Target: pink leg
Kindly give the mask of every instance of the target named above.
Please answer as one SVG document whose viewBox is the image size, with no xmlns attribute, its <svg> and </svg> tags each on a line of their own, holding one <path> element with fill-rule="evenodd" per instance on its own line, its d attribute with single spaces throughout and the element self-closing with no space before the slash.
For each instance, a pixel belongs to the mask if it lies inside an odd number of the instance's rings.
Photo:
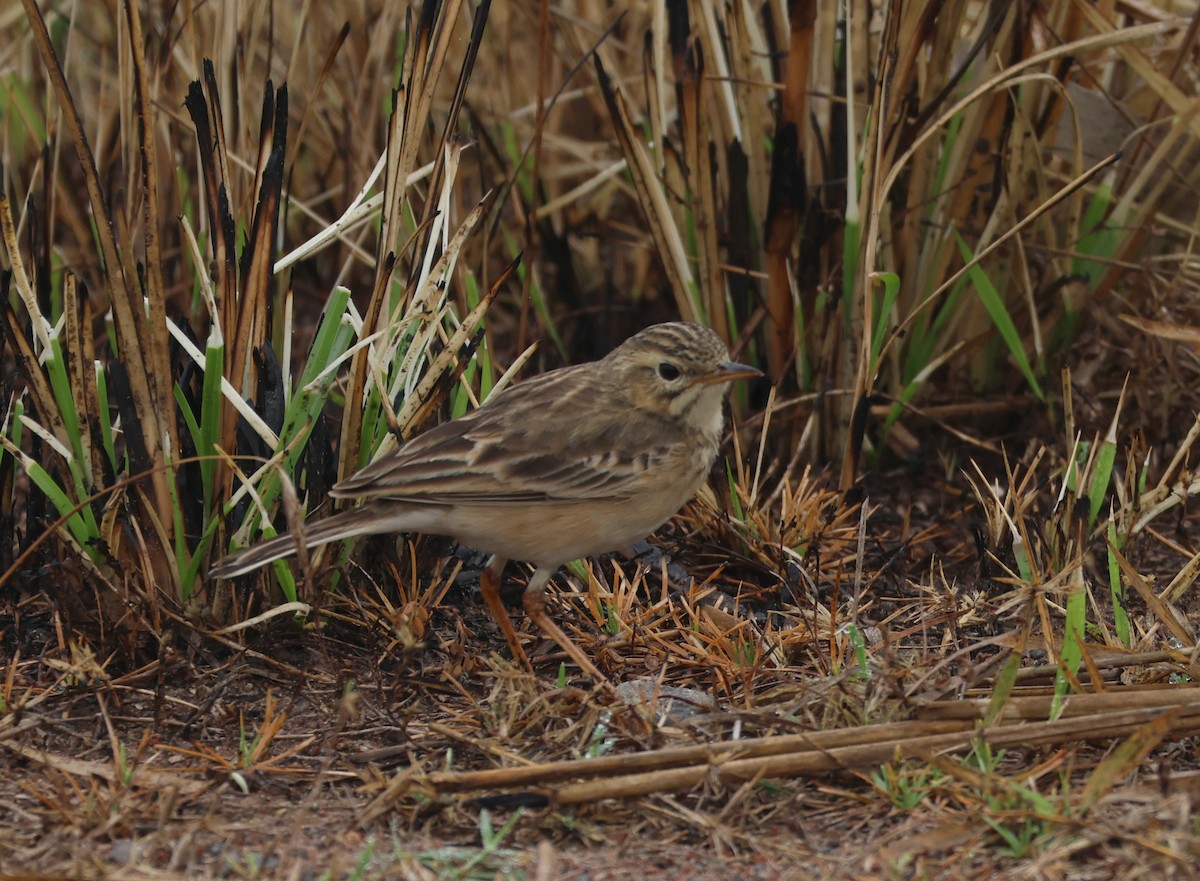
<svg viewBox="0 0 1200 881">
<path fill-rule="evenodd" d="M 483 573 L 480 580 L 481 592 L 490 610 L 501 629 L 512 651 L 514 659 L 518 661 L 529 671 L 533 672 L 532 666 L 522 646 L 499 595 L 501 576 L 506 560 L 494 558 Z"/>
<path fill-rule="evenodd" d="M 601 673 L 579 646 L 546 614 L 545 607 L 546 603 L 545 588 L 554 569 L 540 566 L 530 581 L 523 596 L 523 606 L 529 618 L 549 637 L 558 644 L 571 660 L 587 675 L 611 695 L 615 696 L 615 689 L 605 676 Z"/>
</svg>

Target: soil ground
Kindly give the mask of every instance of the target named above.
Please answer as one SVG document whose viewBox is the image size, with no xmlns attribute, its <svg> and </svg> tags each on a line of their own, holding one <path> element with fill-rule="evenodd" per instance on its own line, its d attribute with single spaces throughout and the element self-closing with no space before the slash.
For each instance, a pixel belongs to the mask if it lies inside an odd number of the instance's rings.
<svg viewBox="0 0 1200 881">
<path fill-rule="evenodd" d="M 1194 878 L 1200 850 L 1191 806 L 1200 789 L 1194 739 L 1166 736 L 1083 811 L 1080 794 L 1122 740 L 1009 748 L 985 774 L 946 756 L 859 766 L 826 773 L 771 776 L 733 786 L 712 774 L 701 783 L 634 797 L 554 805 L 555 785 L 453 793 L 428 787 L 425 772 L 509 767 L 596 755 L 630 754 L 716 740 L 855 726 L 919 716 L 921 707 L 897 702 L 895 684 L 951 654 L 937 645 L 985 646 L 996 627 L 966 613 L 979 584 L 965 585 L 958 598 L 964 627 L 956 633 L 936 622 L 914 636 L 886 623 L 869 638 L 875 673 L 866 680 L 819 669 L 815 652 L 731 684 L 721 670 L 653 649 L 653 621 L 641 641 L 601 636 L 589 619 L 581 592 L 559 594 L 554 611 L 615 681 L 645 680 L 675 687 L 696 706 L 615 703 L 573 676 L 563 677 L 552 643 L 533 638 L 535 673 L 515 667 L 475 588 L 477 559 L 441 557 L 430 583 L 461 563 L 465 566 L 429 617 L 401 604 L 391 585 L 355 582 L 346 599 L 328 599 L 315 628 L 279 618 L 247 633 L 221 636 L 179 626 L 173 642 L 139 669 L 111 672 L 76 641 L 74 656 L 59 649 L 62 618 L 37 595 L 7 602 L 5 644 L 21 656 L 8 670 L 10 693 L 25 703 L 0 739 L 0 878 L 563 878 L 596 881 L 643 878 Z M 877 585 L 876 622 L 910 600 L 896 576 Z M 1112 668 L 1108 686 L 1168 677 L 1162 664 Z M 613 586 L 642 565 L 621 556 L 598 560 L 591 569 Z M 968 692 L 969 664 L 937 672 L 944 693 Z M 929 549 L 910 545 L 904 553 L 909 574 L 928 562 Z M 735 614 L 763 622 L 762 609 L 734 606 Z M 880 560 L 896 550 L 894 533 L 879 542 Z M 682 593 L 664 600 L 674 610 L 691 602 Z M 946 545 L 946 530 L 921 531 Z M 1195 539 L 1195 516 L 1180 522 Z M 564 572 L 557 584 L 580 586 Z M 1030 650 L 1026 667 L 1045 658 Z"/>
</svg>

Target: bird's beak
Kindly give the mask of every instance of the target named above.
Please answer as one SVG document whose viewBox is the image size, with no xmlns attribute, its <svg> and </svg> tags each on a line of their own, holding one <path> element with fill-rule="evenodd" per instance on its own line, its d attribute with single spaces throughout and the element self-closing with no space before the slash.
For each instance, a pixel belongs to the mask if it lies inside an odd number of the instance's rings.
<svg viewBox="0 0 1200 881">
<path fill-rule="evenodd" d="M 696 378 L 695 384 L 716 384 L 763 376 L 762 372 L 756 368 L 728 360 L 722 360 L 718 365 L 716 371 Z"/>
</svg>

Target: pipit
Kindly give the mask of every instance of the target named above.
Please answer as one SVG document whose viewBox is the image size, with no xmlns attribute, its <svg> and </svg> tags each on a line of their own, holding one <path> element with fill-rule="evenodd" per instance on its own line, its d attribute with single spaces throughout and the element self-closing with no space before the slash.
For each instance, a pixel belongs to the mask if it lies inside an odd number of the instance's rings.
<svg viewBox="0 0 1200 881">
<path fill-rule="evenodd" d="M 518 660 L 529 663 L 499 596 L 500 577 L 509 558 L 533 562 L 537 568 L 522 594 L 526 615 L 585 672 L 601 684 L 607 681 L 578 646 L 547 616 L 545 590 L 550 578 L 565 562 L 625 547 L 649 535 L 681 508 L 703 483 L 718 452 L 724 428 L 724 401 L 731 381 L 760 375 L 759 370 L 731 361 L 726 346 L 712 330 L 692 323 L 663 323 L 639 332 L 599 361 L 552 370 L 492 396 L 476 410 L 423 433 L 332 488 L 331 497 L 360 500 L 362 505 L 311 524 L 299 535 L 283 535 L 231 555 L 210 569 L 211 578 L 231 578 L 297 552 L 298 541 L 310 547 L 361 535 L 408 532 L 443 535 L 493 555 L 481 580 L 481 591 Z"/>
</svg>

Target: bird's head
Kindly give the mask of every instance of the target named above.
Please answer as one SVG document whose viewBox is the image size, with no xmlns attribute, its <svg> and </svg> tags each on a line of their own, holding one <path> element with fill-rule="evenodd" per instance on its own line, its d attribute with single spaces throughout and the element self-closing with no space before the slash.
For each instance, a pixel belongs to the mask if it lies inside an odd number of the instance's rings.
<svg viewBox="0 0 1200 881">
<path fill-rule="evenodd" d="M 660 415 L 683 420 L 692 428 L 710 433 L 720 432 L 722 423 L 722 403 L 729 390 L 729 382 L 762 375 L 755 368 L 732 361 L 724 343 L 714 331 L 699 324 L 672 322 L 652 326 L 630 338 L 607 356 L 610 368 L 628 392 L 633 406 Z"/>
</svg>

